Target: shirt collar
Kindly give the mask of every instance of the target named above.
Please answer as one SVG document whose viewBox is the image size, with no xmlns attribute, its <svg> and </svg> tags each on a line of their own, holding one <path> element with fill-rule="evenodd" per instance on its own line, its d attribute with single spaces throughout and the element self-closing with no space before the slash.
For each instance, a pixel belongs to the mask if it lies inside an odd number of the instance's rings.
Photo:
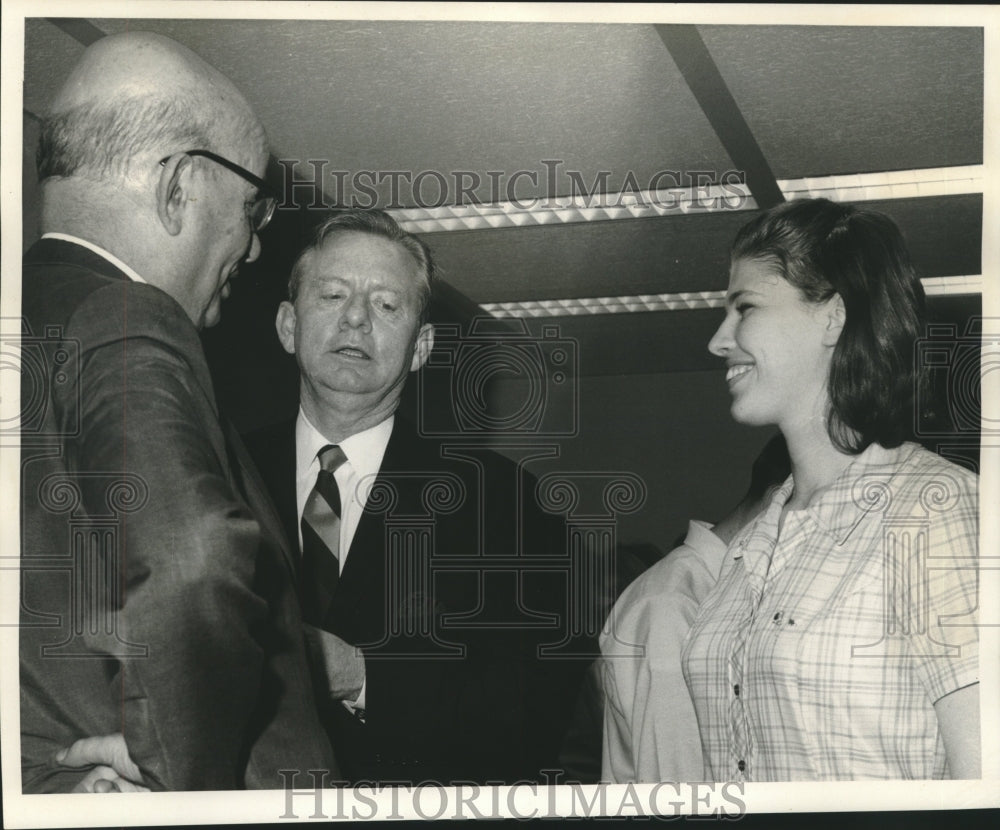
<svg viewBox="0 0 1000 830">
<path fill-rule="evenodd" d="M 683 542 L 700 551 L 720 551 L 724 554 L 727 546 L 723 540 L 713 532 L 711 524 L 700 520 L 690 520 L 687 534 Z"/>
<path fill-rule="evenodd" d="M 843 546 L 854 530 L 867 515 L 887 509 L 886 486 L 909 456 L 917 449 L 916 445 L 906 443 L 894 449 L 888 449 L 873 443 L 854 459 L 833 482 L 806 510 L 819 528 L 833 538 L 838 546 Z M 777 525 L 781 512 L 794 490 L 794 478 L 790 476 L 773 493 L 765 509 L 736 535 L 729 549 L 734 559 L 741 558 L 751 541 L 760 535 L 777 537 Z"/>
<path fill-rule="evenodd" d="M 790 475 L 779 487 L 775 488 L 766 504 L 760 512 L 740 530 L 735 535 L 729 546 L 729 551 L 734 559 L 741 559 L 749 548 L 764 550 L 769 558 L 777 539 L 779 518 L 783 509 L 794 489 L 793 479 Z"/>
<path fill-rule="evenodd" d="M 888 484 L 909 456 L 918 448 L 908 443 L 892 449 L 887 449 L 874 442 L 854 459 L 851 463 L 820 497 L 808 509 L 818 526 L 834 538 L 838 545 L 843 545 L 860 522 L 870 514 L 884 511 L 888 505 Z"/>
<path fill-rule="evenodd" d="M 136 271 L 111 253 L 96 244 L 72 235 L 55 232 L 44 233 L 41 239 L 56 239 L 79 245 L 95 253 L 108 261 L 128 276 L 131 280 L 141 283 L 147 282 Z"/>
<path fill-rule="evenodd" d="M 357 476 L 363 478 L 375 474 L 379 471 L 394 423 L 394 415 L 374 426 L 350 436 L 339 443 L 340 447 Z M 316 476 L 312 465 L 318 465 L 317 457 L 320 450 L 331 442 L 323 436 L 309 420 L 300 407 L 296 425 L 296 461 L 297 479 L 309 475 Z"/>
</svg>

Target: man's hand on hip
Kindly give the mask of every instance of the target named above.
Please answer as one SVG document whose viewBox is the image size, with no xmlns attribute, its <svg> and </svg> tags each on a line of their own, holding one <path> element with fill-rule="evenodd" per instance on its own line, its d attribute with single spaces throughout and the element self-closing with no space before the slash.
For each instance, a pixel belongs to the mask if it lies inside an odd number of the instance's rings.
<svg viewBox="0 0 1000 830">
<path fill-rule="evenodd" d="M 109 792 L 149 792 L 148 788 L 142 785 L 142 777 L 139 769 L 130 757 L 124 736 L 120 733 L 84 738 L 57 753 L 54 760 L 61 765 L 76 768 L 96 765 L 76 786 L 72 792 L 104 793 Z"/>
</svg>

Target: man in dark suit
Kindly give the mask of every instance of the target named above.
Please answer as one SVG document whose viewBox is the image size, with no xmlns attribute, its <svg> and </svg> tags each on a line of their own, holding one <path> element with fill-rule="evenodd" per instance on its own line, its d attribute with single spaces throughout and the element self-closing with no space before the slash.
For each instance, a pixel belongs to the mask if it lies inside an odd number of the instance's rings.
<svg viewBox="0 0 1000 830">
<path fill-rule="evenodd" d="M 317 717 L 294 583 L 295 564 L 277 517 L 238 437 L 220 417 L 197 330 L 217 322 L 229 279 L 261 250 L 258 235 L 274 207 L 260 192 L 267 154 L 264 130 L 243 97 L 226 78 L 173 40 L 133 32 L 101 39 L 87 50 L 56 99 L 42 130 L 38 153 L 43 237 L 25 256 L 23 276 L 22 467 L 22 590 L 20 644 L 22 786 L 26 793 L 109 789 L 104 768 L 74 768 L 54 760 L 58 750 L 85 736 L 122 732 L 146 788 L 175 790 L 281 787 L 281 768 L 337 769 Z"/>
<path fill-rule="evenodd" d="M 319 664 L 321 711 L 347 781 L 508 782 L 540 778 L 542 769 L 553 768 L 586 662 L 561 659 L 571 649 L 555 647 L 572 635 L 567 620 L 568 578 L 558 570 L 566 550 L 564 523 L 538 508 L 533 478 L 521 466 L 465 441 L 450 444 L 422 436 L 396 412 L 406 378 L 425 364 L 433 346 L 434 330 L 427 320 L 434 264 L 425 245 L 379 211 L 349 211 L 325 221 L 293 268 L 287 301 L 278 309 L 277 330 L 284 348 L 295 355 L 301 371 L 299 418 L 249 436 L 246 443 L 271 490 L 290 537 L 303 544 L 303 616 L 316 628 L 310 639 Z M 310 564 L 315 539 L 310 516 L 331 449 L 337 455 L 332 502 L 339 513 L 325 558 Z"/>
</svg>

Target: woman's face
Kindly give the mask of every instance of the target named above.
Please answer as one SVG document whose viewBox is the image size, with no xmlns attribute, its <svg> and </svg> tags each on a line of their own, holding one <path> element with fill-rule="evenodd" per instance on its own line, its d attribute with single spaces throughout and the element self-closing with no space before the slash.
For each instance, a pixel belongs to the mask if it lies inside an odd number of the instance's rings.
<svg viewBox="0 0 1000 830">
<path fill-rule="evenodd" d="M 822 425 L 827 406 L 827 382 L 831 356 L 843 323 L 843 306 L 838 297 L 824 303 L 812 303 L 805 300 L 798 289 L 785 280 L 776 264 L 768 260 L 740 259 L 732 264 L 726 303 L 726 317 L 709 343 L 709 351 L 727 361 L 726 379 L 732 398 L 731 414 L 737 422 L 752 425 L 778 425 L 786 435 L 803 427 Z"/>
</svg>

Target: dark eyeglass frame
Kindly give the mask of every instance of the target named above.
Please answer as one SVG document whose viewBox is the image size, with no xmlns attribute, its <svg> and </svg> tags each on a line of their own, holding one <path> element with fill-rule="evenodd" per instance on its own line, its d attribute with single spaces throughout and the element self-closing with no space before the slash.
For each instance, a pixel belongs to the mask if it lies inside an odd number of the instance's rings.
<svg viewBox="0 0 1000 830">
<path fill-rule="evenodd" d="M 276 208 L 277 202 L 273 189 L 266 181 L 237 164 L 220 155 L 207 150 L 193 149 L 181 151 L 184 155 L 207 158 L 234 173 L 256 187 L 259 192 L 249 215 L 254 233 L 260 233 L 268 224 L 272 218 Z M 167 156 L 158 162 L 162 167 L 172 156 Z"/>
</svg>

